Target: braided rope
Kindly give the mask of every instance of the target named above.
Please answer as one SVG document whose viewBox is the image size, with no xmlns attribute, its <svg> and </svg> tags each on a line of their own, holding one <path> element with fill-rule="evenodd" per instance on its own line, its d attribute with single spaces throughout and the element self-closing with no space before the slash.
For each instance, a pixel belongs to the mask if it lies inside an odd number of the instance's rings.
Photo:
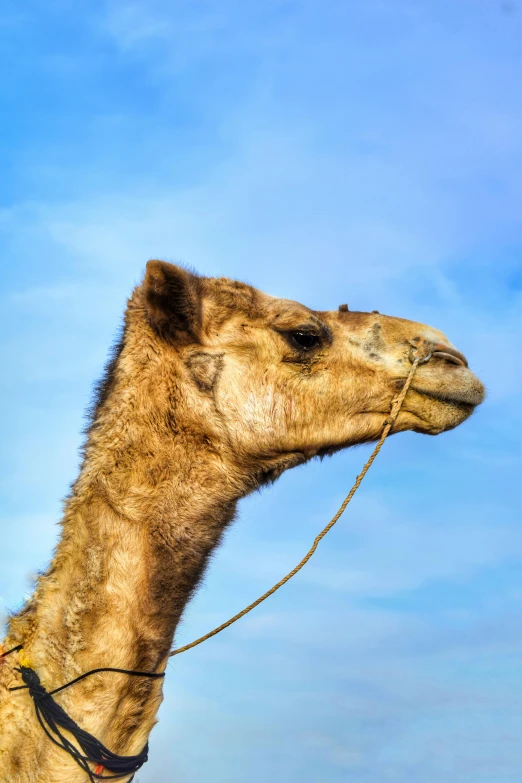
<svg viewBox="0 0 522 783">
<path fill-rule="evenodd" d="M 334 526 L 344 512 L 374 461 L 391 431 L 401 409 L 419 363 L 426 361 L 431 357 L 422 358 L 418 356 L 413 360 L 409 374 L 400 393 L 393 402 L 389 416 L 385 421 L 382 433 L 374 449 L 357 478 L 353 486 L 335 515 L 315 538 L 311 548 L 297 565 L 285 576 L 270 589 L 248 606 L 224 623 L 192 642 L 170 652 L 169 657 L 177 655 L 195 647 L 203 642 L 219 633 L 243 617 L 263 602 L 296 575 L 306 564 L 314 554 L 320 542 Z"/>
</svg>

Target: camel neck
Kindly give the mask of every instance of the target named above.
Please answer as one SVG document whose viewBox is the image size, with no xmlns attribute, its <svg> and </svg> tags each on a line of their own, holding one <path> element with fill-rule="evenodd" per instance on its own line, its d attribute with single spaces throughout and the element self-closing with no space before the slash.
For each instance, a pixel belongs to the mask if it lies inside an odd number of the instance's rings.
<svg viewBox="0 0 522 783">
<path fill-rule="evenodd" d="M 150 486 L 135 475 L 133 484 L 117 476 L 97 478 L 93 486 L 86 488 L 80 478 L 80 492 L 71 496 L 63 523 L 63 532 L 51 570 L 41 581 L 38 617 L 45 629 L 45 637 L 60 627 L 65 649 L 78 651 L 82 657 L 97 648 L 105 649 L 103 655 L 126 659 L 126 667 L 156 669 L 171 646 L 175 629 L 185 606 L 200 580 L 209 556 L 234 514 L 235 500 L 225 489 L 219 475 L 207 463 L 204 482 L 190 480 L 179 470 L 164 478 L 150 495 Z M 119 643 L 103 644 L 103 640 L 119 633 Z M 46 627 L 51 618 L 58 624 L 56 629 Z M 197 461 L 200 472 L 204 461 L 201 453 Z"/>
<path fill-rule="evenodd" d="M 153 454 L 143 470 L 111 460 L 112 470 L 100 471 L 89 453 L 65 510 L 62 534 L 49 572 L 40 579 L 32 602 L 11 622 L 8 639 L 23 642 L 24 653 L 49 690 L 91 669 L 105 666 L 145 671 L 163 671 L 183 609 L 199 582 L 209 556 L 233 516 L 236 499 L 216 459 L 190 445 L 190 460 L 181 460 L 183 444 L 177 444 L 176 459 L 161 465 Z M 78 723 L 118 753 L 134 753 L 143 748 L 161 700 L 161 683 L 109 673 L 93 677 L 63 692 L 60 700 Z"/>
</svg>

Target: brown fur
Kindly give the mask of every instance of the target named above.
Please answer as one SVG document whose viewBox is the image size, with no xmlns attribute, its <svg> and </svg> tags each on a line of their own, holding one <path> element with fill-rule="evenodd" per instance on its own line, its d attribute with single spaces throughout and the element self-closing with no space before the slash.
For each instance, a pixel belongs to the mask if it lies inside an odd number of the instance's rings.
<svg viewBox="0 0 522 783">
<path fill-rule="evenodd" d="M 144 281 L 129 299 L 123 336 L 100 388 L 87 438 L 81 472 L 65 505 L 61 537 L 49 571 L 39 579 L 33 599 L 10 622 L 4 649 L 23 642 L 23 653 L 11 656 L 0 669 L 0 783 L 81 783 L 86 776 L 63 751 L 52 746 L 38 725 L 27 693 L 6 690 L 20 681 L 13 668 L 25 656 L 51 689 L 90 669 L 104 666 L 163 671 L 177 624 L 210 556 L 234 516 L 237 500 L 288 469 L 311 458 L 378 437 L 394 396 L 408 373 L 411 346 L 450 345 L 443 334 L 424 325 L 371 313 L 350 312 L 345 305 L 332 312 L 315 312 L 295 302 L 272 298 L 242 283 L 224 279 L 206 279 L 164 262 L 150 261 Z M 161 698 L 161 683 L 105 673 L 97 675 L 60 694 L 60 702 L 79 724 L 121 755 L 140 751 L 151 731 Z M 483 399 L 483 387 L 468 369 L 436 358 L 419 368 L 395 428 L 435 434 L 459 425 Z M 314 334 L 318 344 L 306 350 L 296 343 L 295 332 Z"/>
</svg>

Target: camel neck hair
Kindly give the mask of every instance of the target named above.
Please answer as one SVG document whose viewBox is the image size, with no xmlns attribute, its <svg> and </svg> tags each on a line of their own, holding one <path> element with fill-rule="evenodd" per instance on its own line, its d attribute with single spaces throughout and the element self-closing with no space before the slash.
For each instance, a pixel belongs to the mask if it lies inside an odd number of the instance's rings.
<svg viewBox="0 0 522 783">
<path fill-rule="evenodd" d="M 104 666 L 147 671 L 163 671 L 175 630 L 184 608 L 202 576 L 208 558 L 234 514 L 237 492 L 225 478 L 220 460 L 195 438 L 183 434 L 176 436 L 168 457 L 148 443 L 140 443 L 148 458 L 137 461 L 121 455 L 121 448 L 100 450 L 90 441 L 83 466 L 66 506 L 60 539 L 50 569 L 39 579 L 34 596 L 20 614 L 12 618 L 7 638 L 24 643 L 24 653 L 47 687 L 54 688 L 88 670 Z M 130 681 L 122 675 L 106 674 L 81 683 L 63 694 L 62 703 L 84 728 L 121 753 L 140 752 L 153 725 L 161 699 L 161 684 L 156 681 Z"/>
</svg>

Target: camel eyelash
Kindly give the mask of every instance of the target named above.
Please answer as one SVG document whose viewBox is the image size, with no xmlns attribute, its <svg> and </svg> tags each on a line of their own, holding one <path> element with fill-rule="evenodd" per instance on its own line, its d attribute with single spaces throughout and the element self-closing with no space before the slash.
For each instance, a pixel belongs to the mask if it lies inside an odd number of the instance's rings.
<svg viewBox="0 0 522 783">
<path fill-rule="evenodd" d="M 294 350 L 298 350 L 302 355 L 313 351 L 324 343 L 326 335 L 321 333 L 315 328 L 302 327 L 294 329 L 276 330 Z"/>
<path fill-rule="evenodd" d="M 302 350 L 307 351 L 317 347 L 321 344 L 321 337 L 313 332 L 309 332 L 297 330 L 288 333 L 288 337 L 294 346 Z"/>
</svg>

